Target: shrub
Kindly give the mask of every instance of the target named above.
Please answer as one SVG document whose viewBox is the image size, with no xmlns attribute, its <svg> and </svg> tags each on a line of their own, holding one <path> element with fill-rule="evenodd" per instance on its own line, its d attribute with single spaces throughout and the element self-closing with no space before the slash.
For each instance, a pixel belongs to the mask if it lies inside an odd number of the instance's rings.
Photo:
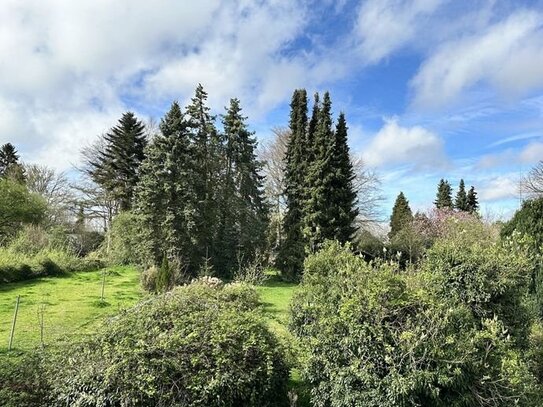
<svg viewBox="0 0 543 407">
<path fill-rule="evenodd" d="M 141 264 L 145 266 L 151 266 L 146 261 L 147 258 L 152 258 L 149 254 L 148 249 L 142 240 L 142 217 L 132 212 L 122 212 L 115 217 L 100 249 L 101 256 L 106 260 L 108 264 L 114 265 Z"/>
<path fill-rule="evenodd" d="M 160 296 L 149 299 L 109 321 L 104 327 L 102 332 L 86 342 L 55 353 L 52 357 L 51 374 L 51 405 L 95 406 L 99 405 L 118 406 L 261 406 L 284 405 L 286 398 L 286 386 L 288 374 L 280 346 L 254 308 L 257 302 L 247 300 L 256 296 L 254 290 L 244 285 L 227 285 L 222 288 L 212 288 L 205 284 L 198 283 L 180 287 Z"/>
<path fill-rule="evenodd" d="M 441 297 L 434 292 L 434 281 L 422 273 L 402 273 L 391 263 L 369 264 L 338 244 L 328 244 L 324 249 L 306 260 L 301 286 L 293 300 L 291 311 L 291 328 L 300 339 L 304 353 L 302 374 L 311 387 L 312 406 L 420 406 L 537 405 L 535 381 L 514 342 L 510 339 L 502 321 L 495 317 L 479 320 L 467 305 Z"/>
</svg>

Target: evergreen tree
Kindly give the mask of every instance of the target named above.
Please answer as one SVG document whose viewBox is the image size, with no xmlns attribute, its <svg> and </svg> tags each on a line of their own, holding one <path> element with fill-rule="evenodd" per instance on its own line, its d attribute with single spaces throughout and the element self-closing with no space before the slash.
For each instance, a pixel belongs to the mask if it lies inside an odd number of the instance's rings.
<svg viewBox="0 0 543 407">
<path fill-rule="evenodd" d="M 434 203 L 437 208 L 440 209 L 448 208 L 451 209 L 453 208 L 452 195 L 452 190 L 450 185 L 448 181 L 441 179 L 439 183 L 438 188 L 436 199 Z"/>
<path fill-rule="evenodd" d="M 396 198 L 395 203 L 393 207 L 392 214 L 390 220 L 390 231 L 388 235 L 390 239 L 393 239 L 396 234 L 406 227 L 413 219 L 413 215 L 408 201 L 402 191 Z"/>
<path fill-rule="evenodd" d="M 465 184 L 463 179 L 461 179 L 459 184 L 459 188 L 456 196 L 455 203 L 455 208 L 460 211 L 468 211 L 469 209 L 468 202 L 468 198 L 465 189 Z"/>
<path fill-rule="evenodd" d="M 471 186 L 468 192 L 467 197 L 467 211 L 470 213 L 476 213 L 479 208 L 479 204 L 477 196 L 477 192 L 476 192 L 474 187 L 472 186 Z"/>
<path fill-rule="evenodd" d="M 238 99 L 232 99 L 226 113 L 223 117 L 224 134 L 225 168 L 223 172 L 221 207 L 219 214 L 219 227 L 216 245 L 217 249 L 215 267 L 227 276 L 237 266 L 243 266 L 253 260 L 258 249 L 263 248 L 267 221 L 267 211 L 263 195 L 263 178 L 259 173 L 261 169 L 261 165 L 256 156 L 256 140 L 253 133 L 249 131 Z"/>
<path fill-rule="evenodd" d="M 19 156 L 14 146 L 10 143 L 6 143 L 0 147 L 0 177 L 3 178 L 10 179 L 13 181 L 20 183 L 24 183 L 26 178 L 24 168 L 19 161 Z"/>
<path fill-rule="evenodd" d="M 307 92 L 303 89 L 294 90 L 290 106 L 291 108 L 289 125 L 291 133 L 287 148 L 285 160 L 285 186 L 286 212 L 283 224 L 285 238 L 281 245 L 276 264 L 287 278 L 295 279 L 301 273 L 305 252 L 305 246 L 302 233 L 302 214 L 305 192 L 303 186 L 306 179 L 306 174 L 300 171 L 306 158 L 304 154 L 304 142 L 308 125 L 307 108 Z"/>
<path fill-rule="evenodd" d="M 139 168 L 144 158 L 144 149 L 147 143 L 145 132 L 145 126 L 135 116 L 132 112 L 125 112 L 116 126 L 103 136 L 105 144 L 104 148 L 98 152 L 97 156 L 89 162 L 90 166 L 89 173 L 94 181 L 108 191 L 117 202 L 121 211 L 131 209 L 135 187 L 139 179 Z"/>
<path fill-rule="evenodd" d="M 137 209 L 143 216 L 145 226 L 144 231 L 145 235 L 143 240 L 147 242 L 150 259 L 156 266 L 165 258 L 175 261 L 195 275 L 194 267 L 191 263 L 194 248 L 191 240 L 190 231 L 195 206 L 191 183 L 192 175 L 192 169 L 190 164 L 189 141 L 186 123 L 178 103 L 174 102 L 169 111 L 161 121 L 160 126 L 160 133 L 156 135 L 146 149 L 146 157 L 141 166 L 141 175 L 137 190 Z"/>
<path fill-rule="evenodd" d="M 332 188 L 330 192 L 332 199 L 331 205 L 332 213 L 332 220 L 334 227 L 334 234 L 333 238 L 343 243 L 350 241 L 356 231 L 354 223 L 359 211 L 356 207 L 357 193 L 354 188 L 353 183 L 355 176 L 350 156 L 348 142 L 348 129 L 344 113 L 340 113 L 335 133 L 335 140 L 333 158 L 334 178 L 332 182 Z"/>
<path fill-rule="evenodd" d="M 207 105 L 207 94 L 200 83 L 196 89 L 195 94 L 186 110 L 189 134 L 191 142 L 190 152 L 194 171 L 192 183 L 196 201 L 196 208 L 192 233 L 196 250 L 193 262 L 201 265 L 204 261 L 213 257 L 213 244 L 216 240 L 218 212 L 221 192 L 219 187 L 221 166 L 223 166 L 222 143 L 221 137 L 215 127 L 215 117 L 211 115 L 210 109 Z"/>
</svg>

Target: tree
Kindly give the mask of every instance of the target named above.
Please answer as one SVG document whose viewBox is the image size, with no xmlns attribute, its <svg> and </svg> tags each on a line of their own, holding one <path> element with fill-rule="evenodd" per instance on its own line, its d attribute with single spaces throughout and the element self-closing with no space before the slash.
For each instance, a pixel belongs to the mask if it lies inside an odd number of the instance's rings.
<svg viewBox="0 0 543 407">
<path fill-rule="evenodd" d="M 142 214 L 145 226 L 144 231 L 144 241 L 148 243 L 151 264 L 158 265 L 166 258 L 171 262 L 176 262 L 195 274 L 195 268 L 192 263 L 194 259 L 194 247 L 190 229 L 195 215 L 196 205 L 192 185 L 192 166 L 190 152 L 188 125 L 177 102 L 173 102 L 170 109 L 161 121 L 160 126 L 160 133 L 155 136 L 146 150 L 146 157 L 141 166 L 141 176 L 137 188 L 137 198 L 136 205 L 138 213 Z"/>
<path fill-rule="evenodd" d="M 24 168 L 19 162 L 19 156 L 14 146 L 10 143 L 6 143 L 0 147 L 0 177 L 4 178 L 8 178 L 20 183 L 24 183 L 26 178 Z"/>
<path fill-rule="evenodd" d="M 460 211 L 469 211 L 469 204 L 467 195 L 465 189 L 465 184 L 463 179 L 461 179 L 459 184 L 459 188 L 456 196 L 454 205 L 455 209 L 456 209 Z"/>
<path fill-rule="evenodd" d="M 103 146 L 97 151 L 95 156 L 88 158 L 88 173 L 94 182 L 102 186 L 118 203 L 120 210 L 127 210 L 131 208 L 136 184 L 139 178 L 139 168 L 144 158 L 144 149 L 147 143 L 145 132 L 145 127 L 142 122 L 138 120 L 132 112 L 126 112 L 122 116 L 117 125 L 102 137 L 104 141 Z"/>
<path fill-rule="evenodd" d="M 304 158 L 303 142 L 308 123 L 307 112 L 307 92 L 303 89 L 294 90 L 292 98 L 289 127 L 291 135 L 287 147 L 285 162 L 285 189 L 286 211 L 283 224 L 284 238 L 277 259 L 277 265 L 287 278 L 295 279 L 300 275 L 305 254 L 305 245 L 303 240 L 302 229 L 303 184 L 306 174 L 301 173 L 300 169 L 303 165 Z"/>
<path fill-rule="evenodd" d="M 524 189 L 531 195 L 535 197 L 539 197 L 543 195 L 543 159 L 538 164 L 531 169 L 527 177 L 523 181 L 523 185 Z"/>
<path fill-rule="evenodd" d="M 453 207 L 452 196 L 452 192 L 451 187 L 448 181 L 441 179 L 439 183 L 436 197 L 436 201 L 434 201 L 435 206 L 439 209 L 447 208 L 452 209 Z"/>
<path fill-rule="evenodd" d="M 395 203 L 393 207 L 392 214 L 390 220 L 390 231 L 388 235 L 390 239 L 391 239 L 403 229 L 413 221 L 413 214 L 408 201 L 402 191 L 396 198 Z"/>
<path fill-rule="evenodd" d="M 215 246 L 216 250 L 215 268 L 225 277 L 230 276 L 236 266 L 243 267 L 254 259 L 257 251 L 264 248 L 267 217 L 267 208 L 264 201 L 263 190 L 263 178 L 260 174 L 261 164 L 256 157 L 256 140 L 253 133 L 249 131 L 238 99 L 231 99 L 226 113 L 222 119 L 224 131 L 225 168 L 221 171 L 223 180 L 221 184 L 222 193 L 218 224 L 218 233 Z"/>
<path fill-rule="evenodd" d="M 468 192 L 467 197 L 467 211 L 470 213 L 476 213 L 479 207 L 478 199 L 477 197 L 477 193 L 474 188 L 475 187 L 471 186 Z"/>
<path fill-rule="evenodd" d="M 332 209 L 333 238 L 337 240 L 341 243 L 345 243 L 351 240 L 356 230 L 355 221 L 359 213 L 357 205 L 357 192 L 354 184 L 356 177 L 349 150 L 348 142 L 347 125 L 344 113 L 340 113 L 337 124 L 335 134 L 333 156 L 334 179 L 332 183 L 333 188 L 330 192 L 332 195 L 331 210 Z"/>
</svg>

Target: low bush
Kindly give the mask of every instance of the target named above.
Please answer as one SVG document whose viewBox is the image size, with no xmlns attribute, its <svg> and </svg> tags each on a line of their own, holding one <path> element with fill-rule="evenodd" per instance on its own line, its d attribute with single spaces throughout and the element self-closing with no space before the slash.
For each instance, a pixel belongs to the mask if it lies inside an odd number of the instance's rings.
<svg viewBox="0 0 543 407">
<path fill-rule="evenodd" d="M 103 406 L 233 406 L 265 406 L 286 405 L 288 372 L 280 346 L 255 309 L 259 302 L 255 290 L 240 284 L 213 287 L 200 282 L 180 287 L 163 295 L 149 299 L 111 319 L 100 334 L 85 342 L 48 355 L 51 405 Z"/>
<path fill-rule="evenodd" d="M 469 302 L 463 303 L 454 294 L 448 298 L 435 291 L 435 279 L 426 273 L 413 271 L 403 272 L 393 263 L 367 263 L 347 249 L 334 242 L 306 260 L 301 285 L 293 300 L 291 311 L 291 328 L 300 340 L 304 351 L 302 374 L 311 387 L 312 406 L 380 406 L 384 407 L 409 406 L 536 406 L 540 395 L 533 373 L 504 322 L 495 314 L 482 317 L 473 312 Z"/>
</svg>

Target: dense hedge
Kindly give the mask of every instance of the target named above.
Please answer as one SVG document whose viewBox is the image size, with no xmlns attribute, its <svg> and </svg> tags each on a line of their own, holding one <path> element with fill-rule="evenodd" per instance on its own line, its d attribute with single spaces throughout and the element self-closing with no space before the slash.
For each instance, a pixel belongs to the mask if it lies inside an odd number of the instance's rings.
<svg viewBox="0 0 543 407">
<path fill-rule="evenodd" d="M 47 406 L 186 406 L 285 406 L 289 371 L 283 358 L 282 348 L 261 318 L 256 308 L 259 302 L 255 289 L 242 285 L 213 286 L 203 283 L 196 283 L 144 301 L 107 322 L 101 333 L 82 343 L 47 352 L 42 359 L 42 372 L 47 379 L 48 395 Z"/>
<path fill-rule="evenodd" d="M 436 277 L 429 272 L 401 272 L 394 263 L 369 264 L 346 248 L 331 244 L 306 260 L 301 286 L 293 301 L 291 327 L 300 340 L 305 353 L 302 374 L 311 387 L 312 405 L 326 407 L 373 406 L 386 407 L 409 406 L 508 406 L 513 405 L 538 406 L 538 386 L 525 357 L 498 314 L 490 313 L 480 317 L 469 297 L 460 294 L 463 284 L 453 285 L 457 289 L 449 295 L 436 289 Z M 486 298 L 499 310 L 500 297 L 491 289 L 489 298 L 485 286 L 489 281 L 475 277 L 475 282 L 481 282 L 482 296 Z M 475 250 L 467 255 L 468 264 L 478 265 L 478 257 L 492 254 Z M 448 270 L 449 260 L 462 262 L 467 259 L 444 253 L 442 270 Z M 498 269 L 493 275 L 496 279 L 507 278 L 507 270 Z M 489 305 L 483 300 L 474 306 L 477 311 Z M 454 270 L 470 272 L 474 270 L 471 266 Z M 440 256 L 437 250 L 433 255 Z"/>
</svg>

